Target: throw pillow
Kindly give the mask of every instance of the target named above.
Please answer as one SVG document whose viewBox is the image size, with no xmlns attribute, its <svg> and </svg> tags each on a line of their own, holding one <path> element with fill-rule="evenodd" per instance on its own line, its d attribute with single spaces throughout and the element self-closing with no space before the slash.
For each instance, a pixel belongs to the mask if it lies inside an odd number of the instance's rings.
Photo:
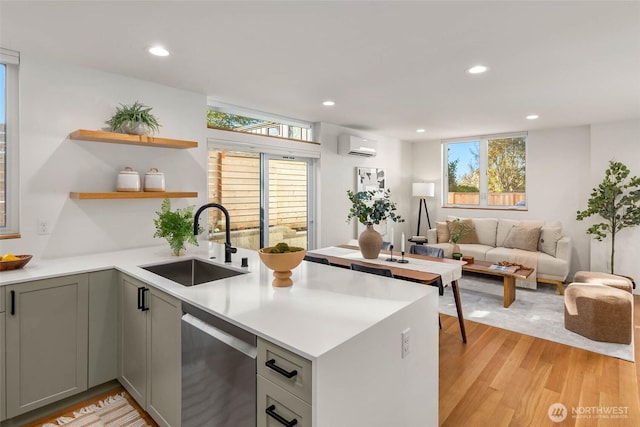
<svg viewBox="0 0 640 427">
<path fill-rule="evenodd" d="M 555 257 L 556 253 L 557 242 L 562 238 L 562 231 L 561 227 L 542 227 L 539 240 L 538 246 L 538 250 L 547 254 Z"/>
<path fill-rule="evenodd" d="M 541 227 L 525 227 L 513 226 L 504 241 L 503 247 L 518 249 L 534 252 L 537 250 Z"/>
<path fill-rule="evenodd" d="M 458 221 L 453 221 L 447 220 L 447 225 L 450 236 L 457 233 L 461 227 L 467 227 L 470 231 L 455 243 L 462 244 L 478 244 L 478 237 L 475 228 L 471 219 L 462 219 Z"/>
<path fill-rule="evenodd" d="M 449 230 L 446 222 L 436 222 L 437 242 L 438 243 L 445 243 L 449 242 L 450 239 Z"/>
</svg>

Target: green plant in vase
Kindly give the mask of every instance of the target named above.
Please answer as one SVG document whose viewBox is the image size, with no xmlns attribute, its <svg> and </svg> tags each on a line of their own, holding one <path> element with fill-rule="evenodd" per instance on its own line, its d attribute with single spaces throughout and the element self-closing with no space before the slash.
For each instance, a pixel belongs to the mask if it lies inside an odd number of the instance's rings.
<svg viewBox="0 0 640 427">
<path fill-rule="evenodd" d="M 154 219 L 156 230 L 153 237 L 162 237 L 166 239 L 169 244 L 174 255 L 179 256 L 186 250 L 185 243 L 189 243 L 196 246 L 199 246 L 196 235 L 194 235 L 194 220 L 193 211 L 195 207 L 194 205 L 184 208 L 171 211 L 171 204 L 169 198 L 165 198 L 162 203 L 160 212 L 156 212 L 158 218 Z M 198 233 L 202 232 L 202 227 L 199 227 Z"/>
<path fill-rule="evenodd" d="M 592 192 L 588 201 L 586 210 L 577 212 L 577 220 L 583 220 L 593 215 L 598 215 L 606 221 L 594 224 L 586 230 L 587 234 L 591 234 L 597 241 L 603 241 L 610 233 L 611 237 L 610 258 L 610 273 L 615 274 L 614 265 L 616 236 L 622 229 L 640 225 L 640 177 L 634 176 L 629 179 L 630 171 L 627 166 L 620 162 L 610 161 L 603 180 Z"/>
<path fill-rule="evenodd" d="M 403 218 L 395 212 L 397 209 L 395 202 L 391 201 L 390 196 L 390 189 L 383 192 L 371 191 L 362 191 L 354 193 L 353 191 L 348 190 L 347 195 L 352 204 L 347 217 L 347 223 L 354 218 L 367 227 L 360 235 L 358 239 L 359 245 L 364 258 L 369 259 L 374 259 L 378 257 L 383 242 L 382 237 L 377 231 L 373 229 L 373 225 L 377 225 L 385 221 L 390 220 L 394 222 L 404 222 Z"/>
<path fill-rule="evenodd" d="M 149 112 L 153 109 L 137 101 L 130 105 L 121 104 L 116 108 L 116 112 L 107 123 L 112 131 L 129 134 L 144 135 L 157 132 L 161 126 L 155 116 Z"/>
<path fill-rule="evenodd" d="M 465 222 L 459 221 L 461 219 L 457 218 L 450 222 L 451 226 L 449 226 L 450 238 L 451 244 L 452 242 L 454 246 L 452 256 L 453 259 L 461 260 L 463 254 L 460 251 L 460 249 L 457 243 L 459 240 L 463 238 L 473 230 L 473 226 Z"/>
</svg>

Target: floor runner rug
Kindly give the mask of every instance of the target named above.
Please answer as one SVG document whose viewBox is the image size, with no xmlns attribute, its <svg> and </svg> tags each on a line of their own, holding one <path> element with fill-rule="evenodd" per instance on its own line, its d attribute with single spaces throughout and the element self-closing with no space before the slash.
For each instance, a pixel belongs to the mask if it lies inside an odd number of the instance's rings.
<svg viewBox="0 0 640 427">
<path fill-rule="evenodd" d="M 99 398 L 94 401 L 89 401 L 87 405 L 73 411 L 36 425 L 44 427 L 115 427 L 153 427 L 145 420 L 134 406 L 129 402 L 127 393 L 121 390 L 117 390 Z"/>
<path fill-rule="evenodd" d="M 517 288 L 515 302 L 508 308 L 503 308 L 503 291 L 502 280 L 493 278 L 465 273 L 459 282 L 464 319 L 556 342 L 629 361 L 634 361 L 634 343 L 627 345 L 593 341 L 564 328 L 564 297 L 558 294 L 555 286 L 539 284 L 537 290 L 533 290 Z M 443 296 L 439 298 L 440 312 L 457 318 L 451 287 L 447 287 Z"/>
</svg>

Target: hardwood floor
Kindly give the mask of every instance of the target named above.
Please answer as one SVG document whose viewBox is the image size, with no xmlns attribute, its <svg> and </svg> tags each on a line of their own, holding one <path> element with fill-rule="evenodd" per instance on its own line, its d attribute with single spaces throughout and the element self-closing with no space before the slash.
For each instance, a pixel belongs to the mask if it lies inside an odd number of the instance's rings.
<svg viewBox="0 0 640 427">
<path fill-rule="evenodd" d="M 439 391 L 439 414 L 440 426 L 454 427 L 543 426 L 640 426 L 640 400 L 639 395 L 640 371 L 638 364 L 465 320 L 468 343 L 462 344 L 457 318 L 441 314 L 443 328 L 440 332 Z M 553 422 L 548 415 L 549 406 L 561 402 L 568 410 L 568 417 L 560 423 Z M 637 315 L 634 320 L 635 359 L 640 363 L 640 322 Z M 634 313 L 640 313 L 640 296 L 634 295 Z M 596 415 L 594 411 L 607 411 L 618 415 Z M 581 414 L 572 415 L 574 409 Z"/>
</svg>

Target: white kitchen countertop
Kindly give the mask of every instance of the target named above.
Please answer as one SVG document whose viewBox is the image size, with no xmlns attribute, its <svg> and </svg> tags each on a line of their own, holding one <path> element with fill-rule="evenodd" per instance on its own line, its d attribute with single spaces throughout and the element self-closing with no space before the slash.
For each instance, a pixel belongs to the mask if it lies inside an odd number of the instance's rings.
<svg viewBox="0 0 640 427">
<path fill-rule="evenodd" d="M 185 256 L 177 257 L 171 255 L 167 244 L 149 247 L 55 259 L 39 259 L 34 257 L 23 269 L 0 272 L 0 286 L 28 281 L 115 268 L 152 286 L 241 327 L 255 334 L 313 360 L 421 298 L 437 298 L 437 288 L 305 261 L 292 272 L 293 287 L 276 289 L 271 285 L 273 272 L 263 265 L 255 251 L 240 249 L 233 256 L 231 265 L 224 264 L 224 245 L 200 241 L 200 247 L 189 246 Z M 212 262 L 249 273 L 187 288 L 139 267 L 196 258 L 207 260 L 214 255 Z M 248 257 L 249 268 L 241 268 L 241 257 Z"/>
</svg>

